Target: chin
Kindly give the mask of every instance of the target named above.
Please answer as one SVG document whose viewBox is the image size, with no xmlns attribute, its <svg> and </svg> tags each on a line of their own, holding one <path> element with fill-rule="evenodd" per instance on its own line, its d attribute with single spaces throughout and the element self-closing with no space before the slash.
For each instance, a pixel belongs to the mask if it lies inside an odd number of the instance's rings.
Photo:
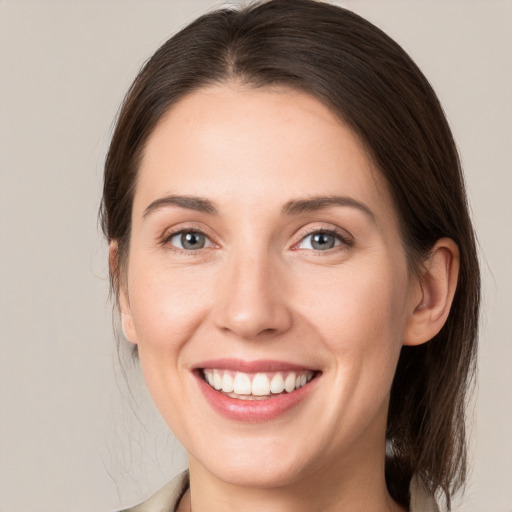
<svg viewBox="0 0 512 512">
<path fill-rule="evenodd" d="M 220 480 L 238 487 L 259 488 L 275 488 L 287 486 L 301 478 L 301 469 L 300 464 L 282 464 L 271 458 L 271 459 L 263 461 L 259 460 L 255 463 L 254 461 L 245 461 L 241 463 L 238 460 L 231 464 L 215 465 L 208 469 Z"/>
<path fill-rule="evenodd" d="M 305 438 L 299 435 L 296 442 L 288 436 L 277 439 L 237 439 L 230 437 L 224 442 L 218 440 L 214 441 L 215 450 L 201 450 L 201 457 L 197 458 L 195 462 L 203 467 L 211 474 L 220 480 L 236 486 L 258 488 L 274 488 L 286 486 L 299 480 L 305 476 L 305 468 L 313 466 L 307 460 L 307 456 L 304 452 L 304 446 L 298 441 Z"/>
</svg>

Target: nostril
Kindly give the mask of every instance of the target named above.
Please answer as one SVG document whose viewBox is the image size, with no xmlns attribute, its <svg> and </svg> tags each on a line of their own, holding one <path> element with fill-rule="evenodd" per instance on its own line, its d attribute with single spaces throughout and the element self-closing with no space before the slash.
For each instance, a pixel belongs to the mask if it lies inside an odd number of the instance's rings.
<svg viewBox="0 0 512 512">
<path fill-rule="evenodd" d="M 284 333 L 291 327 L 292 323 L 291 315 L 284 304 L 275 306 L 268 304 L 263 307 L 256 305 L 251 309 L 247 304 L 245 308 L 238 307 L 236 312 L 228 309 L 217 311 L 216 323 L 219 329 L 226 333 L 230 332 L 244 339 L 263 339 L 272 337 Z"/>
</svg>

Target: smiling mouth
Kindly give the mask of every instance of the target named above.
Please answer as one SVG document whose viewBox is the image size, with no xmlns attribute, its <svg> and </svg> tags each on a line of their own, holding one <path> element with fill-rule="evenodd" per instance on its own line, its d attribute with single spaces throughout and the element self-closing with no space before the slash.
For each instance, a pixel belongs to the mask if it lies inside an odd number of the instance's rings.
<svg viewBox="0 0 512 512">
<path fill-rule="evenodd" d="M 200 373 L 204 381 L 212 388 L 229 397 L 242 400 L 267 400 L 285 394 L 289 394 L 307 385 L 318 373 L 312 370 L 249 373 L 220 369 L 202 369 Z"/>
</svg>

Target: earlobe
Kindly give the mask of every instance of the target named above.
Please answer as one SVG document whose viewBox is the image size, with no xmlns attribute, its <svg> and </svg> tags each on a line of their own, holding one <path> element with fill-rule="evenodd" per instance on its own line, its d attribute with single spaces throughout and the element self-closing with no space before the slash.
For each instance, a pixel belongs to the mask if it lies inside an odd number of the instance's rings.
<svg viewBox="0 0 512 512">
<path fill-rule="evenodd" d="M 424 261 L 421 274 L 418 278 L 418 285 L 421 291 L 421 298 L 411 305 L 411 311 L 404 334 L 403 345 L 418 345 L 426 342 L 433 338 L 442 328 L 448 317 L 457 285 L 459 269 L 459 249 L 453 240 L 448 238 L 442 238 L 435 244 L 428 258 Z"/>
<path fill-rule="evenodd" d="M 118 251 L 117 241 L 111 241 L 109 247 L 109 266 L 111 275 L 114 276 L 115 291 L 120 312 L 121 322 L 121 329 L 124 336 L 127 340 L 135 344 L 137 343 L 137 338 L 133 322 L 126 283 L 120 277 Z"/>
<path fill-rule="evenodd" d="M 121 326 L 122 332 L 125 338 L 133 344 L 137 344 L 134 326 L 133 325 L 133 320 L 131 314 L 121 312 Z"/>
</svg>

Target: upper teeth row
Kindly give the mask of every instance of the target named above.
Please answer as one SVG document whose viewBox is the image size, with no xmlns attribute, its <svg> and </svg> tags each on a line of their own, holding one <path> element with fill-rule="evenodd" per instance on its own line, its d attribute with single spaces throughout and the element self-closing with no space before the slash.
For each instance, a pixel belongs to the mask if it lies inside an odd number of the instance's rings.
<svg viewBox="0 0 512 512">
<path fill-rule="evenodd" d="M 271 374 L 271 378 L 265 373 L 248 374 L 241 372 L 233 373 L 225 370 L 209 369 L 204 369 L 205 380 L 215 389 L 228 393 L 234 393 L 240 395 L 247 395 L 264 396 L 272 394 L 278 394 L 284 391 L 291 392 L 303 386 L 312 379 L 314 375 L 313 371 L 290 372 L 284 374 L 279 372 Z"/>
</svg>

